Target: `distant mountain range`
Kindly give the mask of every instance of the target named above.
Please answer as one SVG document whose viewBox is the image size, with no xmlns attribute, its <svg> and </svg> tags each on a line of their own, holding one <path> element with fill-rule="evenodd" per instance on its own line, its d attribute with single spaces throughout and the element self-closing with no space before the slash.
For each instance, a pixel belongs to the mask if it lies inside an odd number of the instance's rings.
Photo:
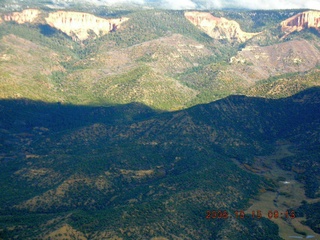
<svg viewBox="0 0 320 240">
<path fill-rule="evenodd" d="M 320 110 L 320 68 L 320 12 L 300 10 L 258 11 L 215 10 L 209 12 L 86 6 L 75 5 L 54 10 L 42 2 L 12 13 L 13 4 L 4 4 L 0 14 L 0 157 L 0 239 L 277 239 L 288 239 L 291 235 L 319 237 L 320 162 Z M 263 213 L 260 219 L 255 214 L 259 210 Z M 17 9 L 29 3 L 24 1 Z M 274 211 L 283 213 L 279 218 Z"/>
<path fill-rule="evenodd" d="M 314 11 L 303 12 L 295 11 L 253 11 L 249 12 L 217 11 L 212 13 L 153 10 L 134 11 L 126 14 L 113 10 L 113 18 L 108 19 L 83 12 L 67 11 L 48 12 L 40 9 L 28 9 L 21 12 L 7 13 L 2 14 L 0 27 L 2 36 L 1 45 L 1 88 L 0 97 L 5 98 L 25 98 L 63 103 L 105 105 L 134 102 L 140 102 L 155 108 L 165 110 L 181 109 L 201 103 L 213 101 L 231 94 L 246 94 L 272 97 L 287 96 L 312 86 L 318 86 L 319 46 L 319 26 L 320 12 Z M 278 87 L 282 92 L 270 90 L 270 82 Z M 299 78 L 304 75 L 297 85 L 296 81 L 282 81 L 289 76 L 291 80 Z M 104 15 L 111 11 L 106 9 L 99 14 Z"/>
</svg>

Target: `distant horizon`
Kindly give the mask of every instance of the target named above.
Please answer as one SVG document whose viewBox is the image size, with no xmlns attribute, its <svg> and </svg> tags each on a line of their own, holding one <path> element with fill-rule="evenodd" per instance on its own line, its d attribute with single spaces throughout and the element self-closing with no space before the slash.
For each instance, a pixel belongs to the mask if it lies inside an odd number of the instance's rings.
<svg viewBox="0 0 320 240">
<path fill-rule="evenodd" d="M 268 10 L 301 9 L 320 10 L 320 0 L 308 0 L 304 1 L 298 0 L 268 0 L 270 1 L 260 0 L 255 1 L 247 0 L 182 0 L 94 0 L 96 1 L 88 0 L 77 0 L 73 1 L 78 3 L 82 1 L 85 2 L 95 3 L 101 5 L 112 5 L 133 4 L 149 6 L 160 8 L 177 10 L 196 9 L 201 10 L 224 9 L 232 9 L 255 10 Z M 51 2 L 58 3 L 62 3 L 67 1 L 61 0 L 54 0 Z"/>
<path fill-rule="evenodd" d="M 120 7 L 127 4 L 142 8 L 142 6 L 148 7 L 172 10 L 226 10 L 230 9 L 235 10 L 291 10 L 304 9 L 320 11 L 320 0 L 307 0 L 303 1 L 299 0 L 258 0 L 254 1 L 248 0 L 53 0 L 49 1 L 45 0 L 27 0 L 20 3 L 34 4 L 57 5 L 63 8 L 75 4 L 87 3 L 95 5 L 106 6 L 115 6 Z M 0 0 L 3 3 L 13 3 L 18 5 L 20 4 L 10 0 Z"/>
<path fill-rule="evenodd" d="M 263 0 L 258 0 L 254 2 L 250 0 L 174 0 L 51 0 L 50 3 L 45 0 L 28 0 L 20 2 L 25 6 L 28 4 L 28 8 L 32 8 L 33 3 L 37 5 L 39 4 L 43 4 L 48 7 L 55 6 L 52 8 L 58 8 L 62 9 L 74 6 L 74 5 L 78 6 L 82 4 L 122 8 L 150 8 L 155 9 L 178 10 L 200 10 L 204 11 L 217 10 L 238 10 L 242 11 L 269 10 L 309 10 L 320 11 L 320 0 L 308 0 L 304 1 L 292 0 L 271 0 L 267 1 Z M 6 3 L 11 3 L 16 4 L 15 6 L 19 5 L 10 0 L 7 0 Z"/>
</svg>

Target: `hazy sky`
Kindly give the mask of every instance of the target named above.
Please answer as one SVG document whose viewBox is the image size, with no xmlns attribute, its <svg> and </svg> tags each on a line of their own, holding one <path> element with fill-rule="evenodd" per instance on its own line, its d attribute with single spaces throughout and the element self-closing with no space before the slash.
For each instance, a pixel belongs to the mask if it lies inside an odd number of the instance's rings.
<svg viewBox="0 0 320 240">
<path fill-rule="evenodd" d="M 233 0 L 225 1 L 221 0 L 214 1 L 208 0 L 210 1 L 204 1 L 210 4 L 210 3 L 217 6 L 227 7 L 231 6 L 244 8 L 259 9 L 282 9 L 301 8 L 320 9 L 320 0 L 237 0 Z"/>
<path fill-rule="evenodd" d="M 202 9 L 223 8 L 238 8 L 261 9 L 292 9 L 301 8 L 316 9 L 320 10 L 320 0 L 100 0 L 98 1 L 111 4 L 114 3 L 119 3 L 128 2 L 140 4 L 151 2 L 155 5 L 170 9 L 194 9 L 198 8 Z"/>
<path fill-rule="evenodd" d="M 299 8 L 303 8 L 320 9 L 320 0 L 204 0 L 200 0 L 196 2 L 202 2 L 204 7 L 209 7 L 220 8 L 218 7 L 226 8 L 235 7 L 255 9 L 284 9 Z M 190 0 L 177 0 L 182 2 L 189 1 Z"/>
</svg>

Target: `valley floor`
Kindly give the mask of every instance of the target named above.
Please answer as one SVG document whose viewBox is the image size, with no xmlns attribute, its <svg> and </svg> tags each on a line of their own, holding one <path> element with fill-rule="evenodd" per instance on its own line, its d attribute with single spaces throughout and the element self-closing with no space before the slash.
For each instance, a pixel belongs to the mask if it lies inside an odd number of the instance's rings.
<svg viewBox="0 0 320 240">
<path fill-rule="evenodd" d="M 307 226 L 301 223 L 307 219 L 300 217 L 296 217 L 292 219 L 284 216 L 288 208 L 292 209 L 300 207 L 302 200 L 311 203 L 319 202 L 320 199 L 310 199 L 305 196 L 304 187 L 302 183 L 295 180 L 293 172 L 282 170 L 275 161 L 296 154 L 290 151 L 291 143 L 284 141 L 279 144 L 276 151 L 272 154 L 267 156 L 262 156 L 256 157 L 255 167 L 259 169 L 263 168 L 268 170 L 256 174 L 262 175 L 267 178 L 277 182 L 279 188 L 275 191 L 267 191 L 261 194 L 258 200 L 253 200 L 252 205 L 244 212 L 247 214 L 252 214 L 252 211 L 260 210 L 263 214 L 263 217 L 267 217 L 269 211 L 279 211 L 279 218 L 268 218 L 279 226 L 279 235 L 284 239 L 288 239 L 297 237 L 300 238 L 307 236 L 311 239 L 320 239 L 320 234 L 315 233 L 314 231 Z M 286 179 L 283 181 L 278 181 L 280 180 Z M 298 234 L 303 233 L 305 234 Z"/>
</svg>

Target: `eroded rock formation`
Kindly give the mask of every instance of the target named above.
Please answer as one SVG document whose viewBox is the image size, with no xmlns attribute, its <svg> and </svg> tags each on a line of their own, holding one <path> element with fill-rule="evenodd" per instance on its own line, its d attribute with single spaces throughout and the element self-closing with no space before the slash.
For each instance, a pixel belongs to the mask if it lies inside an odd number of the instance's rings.
<svg viewBox="0 0 320 240">
<path fill-rule="evenodd" d="M 211 37 L 215 39 L 226 39 L 230 41 L 244 42 L 251 38 L 260 33 L 248 33 L 241 30 L 240 26 L 237 22 L 233 20 L 229 20 L 225 18 L 221 18 L 215 17 L 209 13 L 203 12 L 197 12 L 194 11 L 190 12 L 185 12 L 185 16 L 189 21 L 202 30 Z"/>
<path fill-rule="evenodd" d="M 60 30 L 75 39 L 84 40 L 88 38 L 90 30 L 94 32 L 97 36 L 101 36 L 106 34 L 119 28 L 122 23 L 128 20 L 128 18 L 110 19 L 106 19 L 97 17 L 91 14 L 78 12 L 74 12 L 58 11 L 59 12 L 50 13 L 48 17 L 45 19 L 48 25 L 55 28 Z"/>
<path fill-rule="evenodd" d="M 306 11 L 308 12 L 303 12 L 293 16 L 290 18 L 286 20 L 281 23 L 282 29 L 282 31 L 286 32 L 299 31 L 306 28 L 315 28 L 319 29 L 320 27 L 320 11 Z"/>
<path fill-rule="evenodd" d="M 320 32 L 320 11 L 306 11 L 293 16 L 282 22 L 281 23 L 282 31 L 286 34 L 285 36 L 295 31 L 300 31 L 304 29 L 310 28 L 314 28 Z"/>
<path fill-rule="evenodd" d="M 0 18 L 0 24 L 3 20 L 6 21 L 12 21 L 16 22 L 20 24 L 27 23 L 34 23 L 38 21 L 44 23 L 46 23 L 52 27 L 60 30 L 70 36 L 75 40 L 79 40 L 81 41 L 86 39 L 90 36 L 90 31 L 99 37 L 104 35 L 119 28 L 122 23 L 128 20 L 128 18 L 108 19 L 100 18 L 88 13 L 79 12 L 63 11 L 58 11 L 50 14 L 44 19 L 39 17 L 42 15 L 40 10 L 36 9 L 27 9 L 20 12 L 15 12 L 8 14 L 4 15 L 3 18 Z"/>
<path fill-rule="evenodd" d="M 20 24 L 27 23 L 27 22 L 31 23 L 35 22 L 41 12 L 37 9 L 26 9 L 21 12 L 14 12 L 10 14 L 4 15 L 4 20 L 7 21 L 14 21 Z"/>
</svg>

